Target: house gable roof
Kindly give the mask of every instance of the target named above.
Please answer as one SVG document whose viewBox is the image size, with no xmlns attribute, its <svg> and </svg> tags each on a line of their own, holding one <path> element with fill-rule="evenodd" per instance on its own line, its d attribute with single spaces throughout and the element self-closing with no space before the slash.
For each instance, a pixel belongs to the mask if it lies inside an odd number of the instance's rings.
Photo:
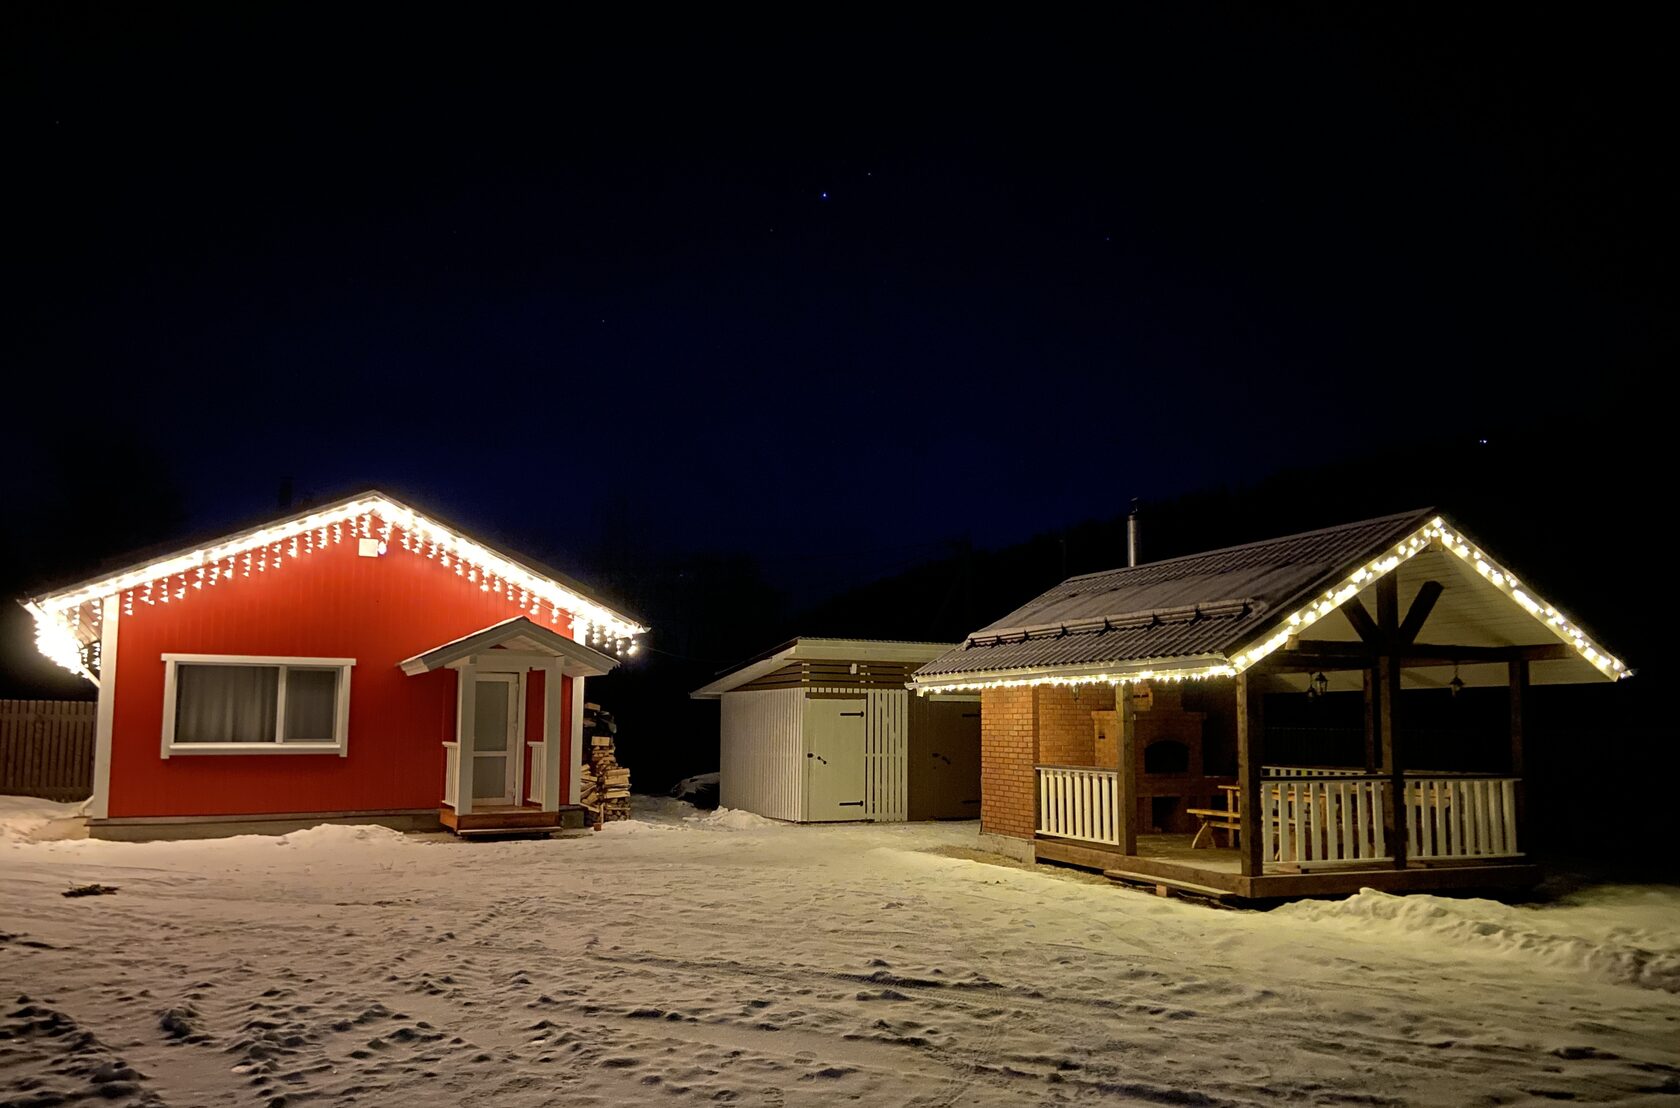
<svg viewBox="0 0 1680 1108">
<path fill-rule="evenodd" d="M 483 576 L 521 594 L 534 613 L 546 606 L 554 619 L 562 612 L 602 643 L 629 643 L 647 629 L 637 621 L 607 606 L 574 580 L 531 561 L 507 553 L 379 491 L 370 490 L 193 546 L 150 558 L 36 596 L 21 602 L 35 619 L 40 652 L 75 672 L 94 678 L 85 651 L 99 639 L 101 600 L 159 583 L 182 592 L 231 571 L 232 566 L 253 556 L 279 558 L 304 556 L 319 544 L 366 537 L 396 544 L 415 554 L 470 569 L 475 580 Z"/>
<path fill-rule="evenodd" d="M 1414 556 L 1434 548 L 1449 551 L 1474 569 L 1476 578 L 1507 595 L 1606 677 L 1626 676 L 1626 668 L 1559 612 L 1522 589 L 1516 579 L 1431 510 L 1417 510 L 1164 561 L 1073 577 L 970 636 L 962 645 L 919 669 L 914 680 L 920 688 L 1229 675 L 1244 670 Z"/>
</svg>

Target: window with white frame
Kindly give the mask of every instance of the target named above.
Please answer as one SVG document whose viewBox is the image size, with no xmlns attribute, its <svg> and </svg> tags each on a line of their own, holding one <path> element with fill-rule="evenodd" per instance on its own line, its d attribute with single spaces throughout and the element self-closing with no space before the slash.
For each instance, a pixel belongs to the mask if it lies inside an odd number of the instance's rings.
<svg viewBox="0 0 1680 1108">
<path fill-rule="evenodd" d="M 352 659 L 167 654 L 162 754 L 249 753 L 346 753 L 347 725 Z"/>
</svg>

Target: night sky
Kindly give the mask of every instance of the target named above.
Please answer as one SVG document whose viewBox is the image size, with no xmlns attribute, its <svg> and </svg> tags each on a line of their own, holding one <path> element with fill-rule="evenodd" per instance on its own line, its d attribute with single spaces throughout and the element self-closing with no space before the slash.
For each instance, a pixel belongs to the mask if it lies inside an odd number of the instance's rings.
<svg viewBox="0 0 1680 1108">
<path fill-rule="evenodd" d="M 375 485 L 557 561 L 587 580 L 614 551 L 741 553 L 797 606 L 940 554 L 956 539 L 991 548 L 1123 509 L 1128 501 L 1255 483 L 1286 469 L 1389 448 L 1400 467 L 1417 441 L 1545 443 L 1513 477 L 1530 498 L 1562 469 L 1595 464 L 1607 483 L 1669 475 L 1659 439 L 1667 414 L 1642 399 L 1674 353 L 1672 79 L 1661 32 L 1632 9 L 1456 8 L 1161 7 L 1113 12 L 1099 24 L 832 27 L 736 34 L 645 13 L 638 25 L 415 22 L 416 16 L 48 5 L 5 16 L 7 152 L 4 465 L 6 585 L 17 591 L 133 542 L 231 525 L 273 512 L 281 479 L 320 499 Z"/>
</svg>

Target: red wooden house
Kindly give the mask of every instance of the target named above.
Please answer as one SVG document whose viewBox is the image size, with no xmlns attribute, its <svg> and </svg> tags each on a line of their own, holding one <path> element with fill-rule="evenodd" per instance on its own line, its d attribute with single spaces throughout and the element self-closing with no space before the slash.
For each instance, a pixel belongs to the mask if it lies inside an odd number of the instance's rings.
<svg viewBox="0 0 1680 1108">
<path fill-rule="evenodd" d="M 368 492 L 29 599 L 41 651 L 99 686 L 91 830 L 98 837 L 151 838 L 222 833 L 254 824 L 276 832 L 336 818 L 414 826 L 443 824 L 461 833 L 563 825 L 579 808 L 584 679 L 604 674 L 634 650 L 643 626 L 591 597 L 580 584 L 472 538 L 379 492 Z"/>
</svg>

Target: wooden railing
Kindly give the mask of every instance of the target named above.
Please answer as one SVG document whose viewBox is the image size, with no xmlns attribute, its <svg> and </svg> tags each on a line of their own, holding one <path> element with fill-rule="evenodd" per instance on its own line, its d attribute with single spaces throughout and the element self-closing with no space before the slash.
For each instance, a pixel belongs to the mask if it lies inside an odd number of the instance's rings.
<svg viewBox="0 0 1680 1108">
<path fill-rule="evenodd" d="M 91 795 L 94 757 L 96 702 L 88 701 L 8 700 L 0 700 L 0 793 L 35 796 L 57 801 L 79 801 Z"/>
<path fill-rule="evenodd" d="M 1419 859 L 1445 859 L 1514 856 L 1518 854 L 1515 796 L 1518 778 L 1463 775 L 1426 776 L 1406 774 L 1403 793 L 1405 803 L 1409 858 Z"/>
<path fill-rule="evenodd" d="M 526 790 L 529 800 L 540 805 L 544 802 L 546 750 L 544 742 L 528 742 L 530 772 L 526 784 Z"/>
<path fill-rule="evenodd" d="M 1393 851 L 1384 823 L 1384 805 L 1393 781 L 1387 776 L 1340 769 L 1318 770 L 1302 767 L 1265 767 L 1260 789 L 1261 832 L 1265 835 L 1264 862 L 1299 867 L 1393 863 Z M 1515 799 L 1519 778 L 1431 772 L 1405 775 L 1401 793 L 1406 829 L 1408 859 L 1425 861 L 1518 856 Z M 1113 846 L 1120 843 L 1118 782 L 1115 770 L 1073 766 L 1037 766 L 1038 834 Z"/>
<path fill-rule="evenodd" d="M 1038 833 L 1047 835 L 1113 845 L 1119 844 L 1116 771 L 1089 767 L 1037 766 L 1037 777 L 1039 800 Z"/>
<path fill-rule="evenodd" d="M 1262 766 L 1262 777 L 1269 778 L 1298 777 L 1355 777 L 1365 775 L 1362 769 L 1291 766 Z"/>
<path fill-rule="evenodd" d="M 1328 776 L 1284 775 L 1260 783 L 1261 808 L 1267 837 L 1266 860 L 1297 864 L 1344 862 L 1374 863 L 1393 858 L 1385 840 L 1383 803 L 1389 784 L 1385 777 L 1339 774 Z"/>
<path fill-rule="evenodd" d="M 458 807 L 460 751 L 458 742 L 447 741 L 442 744 L 445 750 L 445 773 L 442 803 L 450 807 Z"/>
</svg>

